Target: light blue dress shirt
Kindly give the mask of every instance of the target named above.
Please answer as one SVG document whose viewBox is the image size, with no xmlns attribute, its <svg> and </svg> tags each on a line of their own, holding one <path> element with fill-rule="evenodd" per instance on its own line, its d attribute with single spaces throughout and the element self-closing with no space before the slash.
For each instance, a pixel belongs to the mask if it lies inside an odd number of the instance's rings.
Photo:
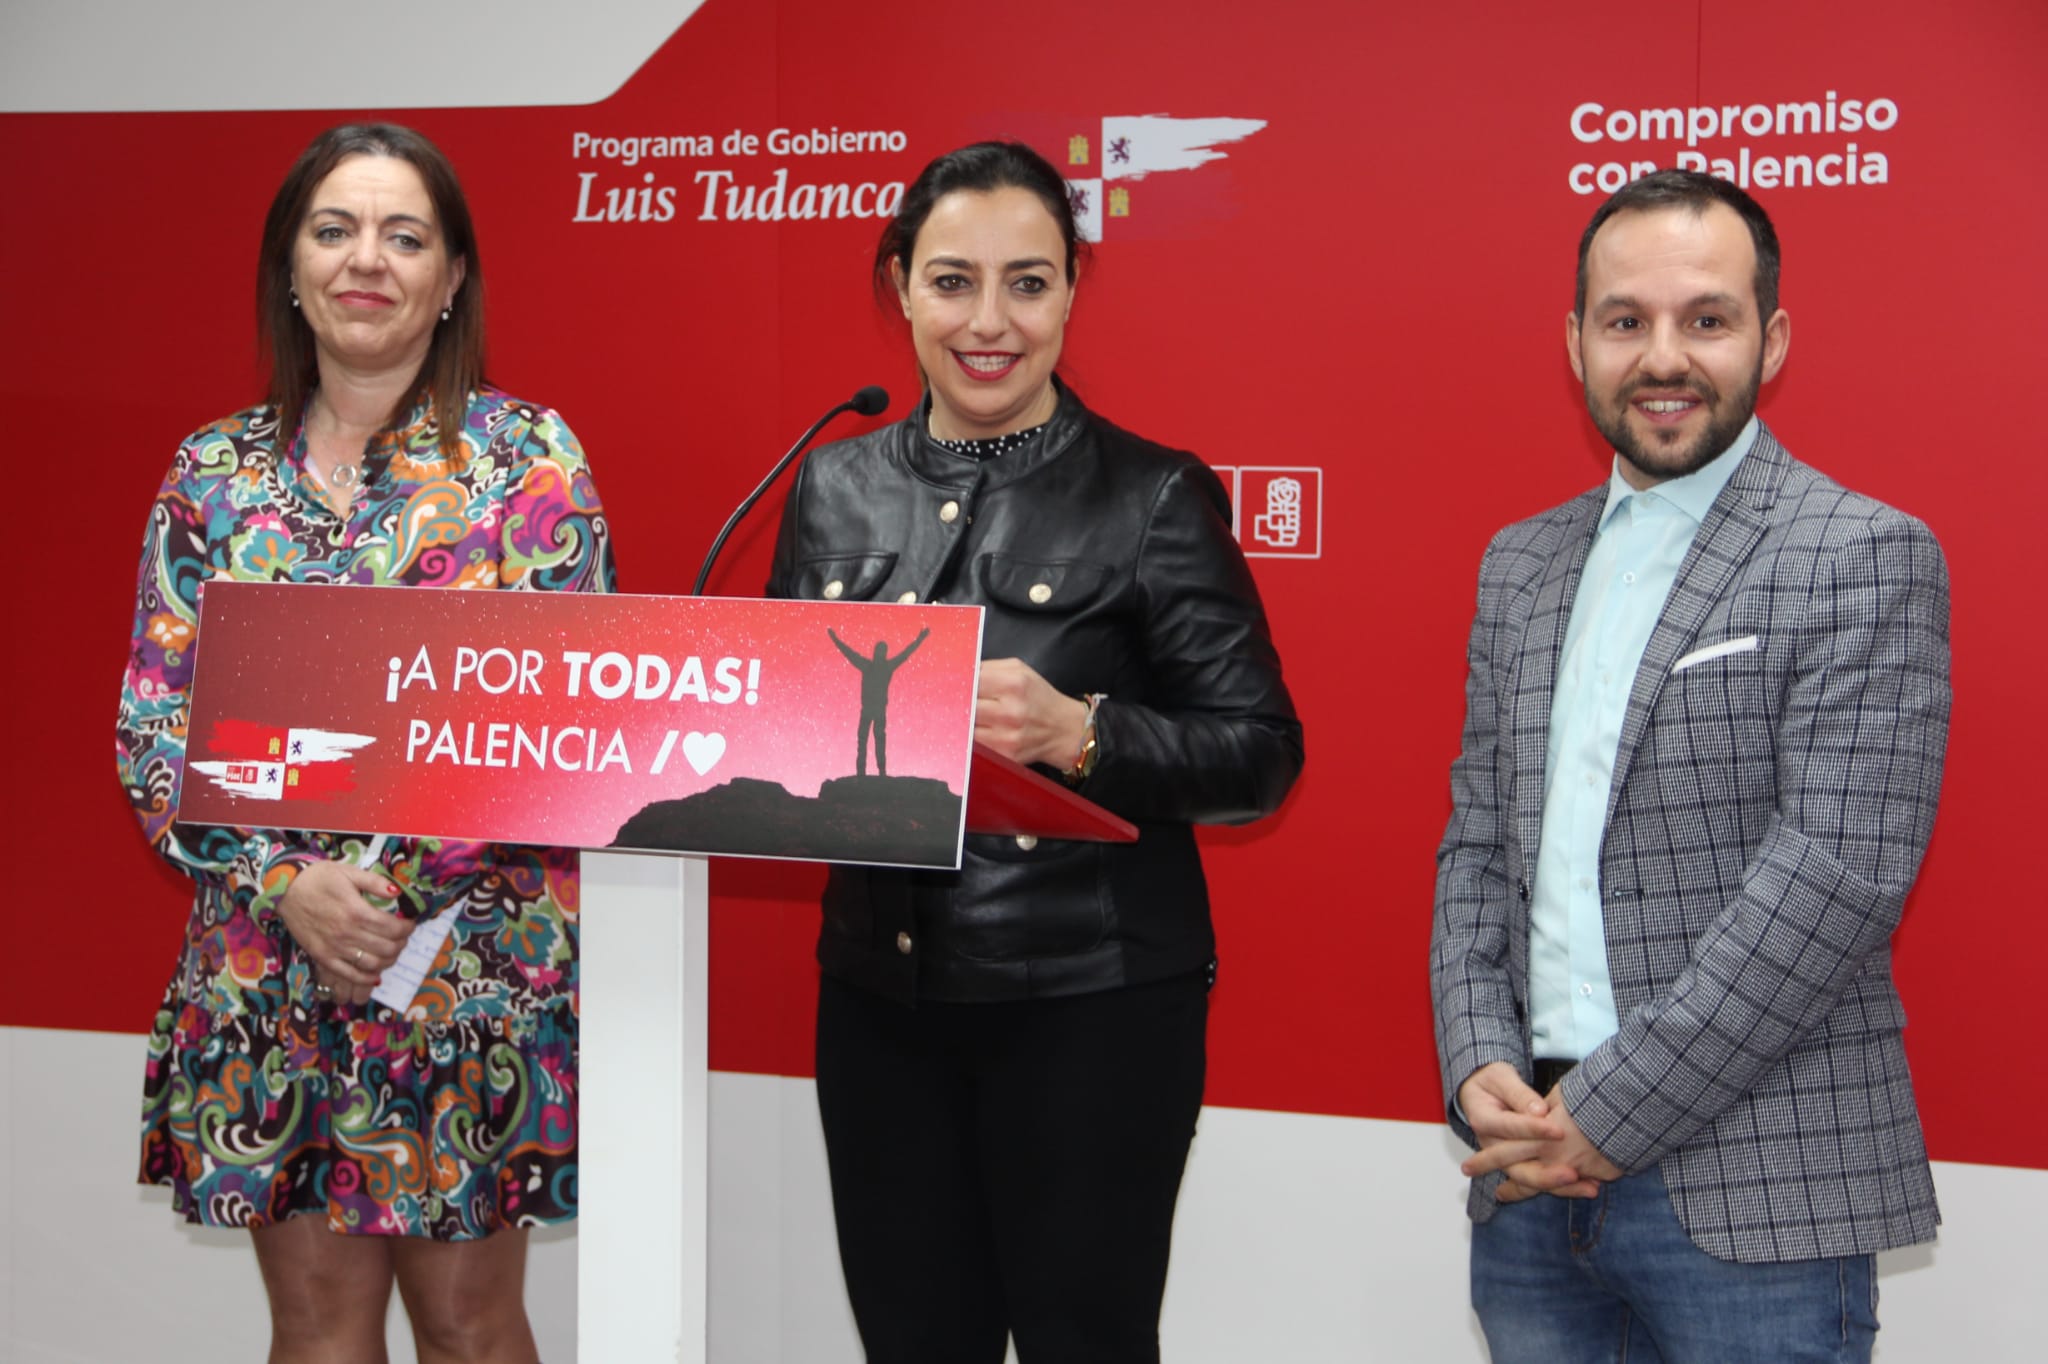
<svg viewBox="0 0 2048 1364">
<path fill-rule="evenodd" d="M 1548 736 L 1543 813 L 1530 915 L 1530 1004 L 1534 1056 L 1580 1060 L 1618 1029 L 1604 937 L 1599 861 L 1611 791 L 1610 782 L 1629 698 L 1641 659 L 1685 556 L 1707 512 L 1753 444 L 1760 425 L 1753 415 L 1726 452 L 1694 473 L 1637 492 L 1622 478 L 1618 455 L 1598 528 L 1580 580 L 1557 671 Z"/>
</svg>

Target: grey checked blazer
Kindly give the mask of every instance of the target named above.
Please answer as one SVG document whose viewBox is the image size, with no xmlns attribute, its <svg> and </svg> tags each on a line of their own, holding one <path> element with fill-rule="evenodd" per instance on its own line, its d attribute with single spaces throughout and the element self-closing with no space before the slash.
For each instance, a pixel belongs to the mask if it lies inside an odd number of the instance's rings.
<svg viewBox="0 0 2048 1364">
<path fill-rule="evenodd" d="M 1950 713 L 1948 577 L 1940 549 L 1925 525 L 1795 462 L 1765 428 L 1703 522 L 1649 641 L 1624 714 L 1600 858 L 1605 940 L 1621 1029 L 1564 1079 L 1564 1102 L 1591 1141 L 1626 1172 L 1661 1164 L 1678 1219 L 1698 1246 L 1721 1259 L 1762 1263 L 1861 1253 L 1931 1239 L 1939 1217 L 1901 1037 L 1905 1016 L 1892 979 L 1889 945 L 1934 821 Z M 1575 592 L 1605 496 L 1604 486 L 1497 534 L 1485 553 L 1469 650 L 1466 723 L 1452 774 L 1453 811 L 1439 854 L 1432 941 L 1432 985 L 1440 1066 L 1453 1127 L 1475 1141 L 1450 1100 L 1474 1070 L 1498 1060 L 1531 1074 L 1527 993 L 1530 889 L 1535 873 L 1553 682 Z M 1496 1175 L 1474 1182 L 1469 1211 L 1482 1222 L 1495 1210 Z"/>
</svg>

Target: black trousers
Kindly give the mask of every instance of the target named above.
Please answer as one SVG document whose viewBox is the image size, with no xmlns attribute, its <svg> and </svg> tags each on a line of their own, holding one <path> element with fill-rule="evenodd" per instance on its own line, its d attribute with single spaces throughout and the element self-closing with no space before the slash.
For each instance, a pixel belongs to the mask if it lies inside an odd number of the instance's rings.
<svg viewBox="0 0 2048 1364">
<path fill-rule="evenodd" d="M 1204 1085 L 1207 981 L 1199 976 L 1085 995 L 1005 1003 L 902 1006 L 826 977 L 818 1014 L 817 1086 L 830 1167 L 839 1245 L 851 1303 L 870 1364 L 1001 1364 L 1010 1334 L 1024 1364 L 1154 1364 L 1174 1208 Z"/>
</svg>

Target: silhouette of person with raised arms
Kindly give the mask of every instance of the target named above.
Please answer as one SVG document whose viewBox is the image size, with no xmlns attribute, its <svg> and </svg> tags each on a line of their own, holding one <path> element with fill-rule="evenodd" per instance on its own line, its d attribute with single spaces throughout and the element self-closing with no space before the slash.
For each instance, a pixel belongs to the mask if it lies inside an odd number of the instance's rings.
<svg viewBox="0 0 2048 1364">
<path fill-rule="evenodd" d="M 869 729 L 873 731 L 877 775 L 886 776 L 886 711 L 890 682 L 895 672 L 916 650 L 930 633 L 928 627 L 922 629 L 915 639 L 893 658 L 888 655 L 886 641 L 876 640 L 871 657 L 865 657 L 847 645 L 828 626 L 828 634 L 837 648 L 862 674 L 861 709 L 858 725 L 856 765 L 856 776 L 865 776 Z"/>
</svg>

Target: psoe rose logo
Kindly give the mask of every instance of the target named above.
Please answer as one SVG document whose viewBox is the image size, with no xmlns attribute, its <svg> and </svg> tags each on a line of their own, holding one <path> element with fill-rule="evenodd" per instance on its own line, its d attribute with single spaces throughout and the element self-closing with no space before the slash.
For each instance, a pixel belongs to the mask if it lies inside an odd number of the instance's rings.
<svg viewBox="0 0 2048 1364">
<path fill-rule="evenodd" d="M 1231 494 L 1234 533 L 1248 558 L 1320 558 L 1323 470 L 1315 466 L 1255 467 L 1212 466 Z"/>
</svg>

